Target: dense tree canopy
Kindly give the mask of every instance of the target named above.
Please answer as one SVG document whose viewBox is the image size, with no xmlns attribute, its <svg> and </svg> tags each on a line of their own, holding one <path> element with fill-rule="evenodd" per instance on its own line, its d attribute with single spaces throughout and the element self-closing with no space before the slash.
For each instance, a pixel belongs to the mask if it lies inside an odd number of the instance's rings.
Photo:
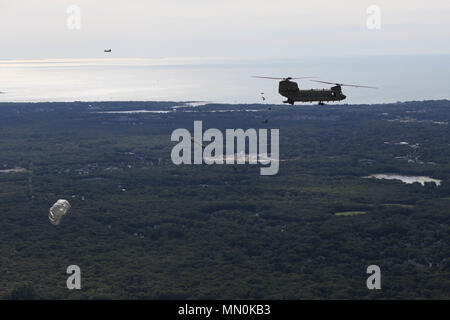
<svg viewBox="0 0 450 320">
<path fill-rule="evenodd" d="M 450 298 L 450 178 L 449 101 L 426 101 L 380 105 L 297 106 L 239 105 L 210 105 L 183 108 L 167 113 L 112 114 L 98 112 L 120 110 L 170 110 L 181 103 L 162 102 L 54 103 L 0 103 L 0 299 L 335 299 Z M 236 170 L 227 165 L 173 165 L 169 156 L 175 143 L 170 141 L 171 132 L 179 127 L 193 131 L 193 120 L 203 120 L 203 128 L 280 128 L 280 170 L 277 176 L 259 176 L 259 165 L 239 165 Z M 442 180 L 440 187 L 430 182 L 424 185 L 362 178 L 375 173 L 395 173 L 412 176 L 427 176 Z M 47 217 L 50 206 L 58 199 L 69 199 L 72 209 L 59 226 L 50 225 Z M 66 287 L 66 267 L 74 263 L 82 269 L 82 290 L 69 291 Z M 382 290 L 368 290 L 366 268 L 371 264 L 380 265 L 382 274 Z"/>
</svg>

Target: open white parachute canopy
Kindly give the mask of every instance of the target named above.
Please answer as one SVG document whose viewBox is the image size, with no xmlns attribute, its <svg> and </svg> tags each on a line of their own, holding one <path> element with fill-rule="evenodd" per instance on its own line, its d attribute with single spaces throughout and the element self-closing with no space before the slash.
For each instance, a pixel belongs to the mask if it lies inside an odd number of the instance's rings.
<svg viewBox="0 0 450 320">
<path fill-rule="evenodd" d="M 58 225 L 60 222 L 63 216 L 68 212 L 71 207 L 68 201 L 66 200 L 60 199 L 50 208 L 48 217 L 49 217 L 50 222 L 54 225 Z"/>
</svg>

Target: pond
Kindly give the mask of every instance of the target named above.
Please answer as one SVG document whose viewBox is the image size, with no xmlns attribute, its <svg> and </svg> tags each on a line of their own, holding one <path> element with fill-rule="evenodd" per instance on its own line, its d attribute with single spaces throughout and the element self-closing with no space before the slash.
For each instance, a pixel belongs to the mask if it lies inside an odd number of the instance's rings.
<svg viewBox="0 0 450 320">
<path fill-rule="evenodd" d="M 425 186 L 425 183 L 434 183 L 438 186 L 440 186 L 442 181 L 443 180 L 435 179 L 425 176 L 408 176 L 397 174 L 374 174 L 367 177 L 363 177 L 366 178 L 385 179 L 390 180 L 399 180 L 407 184 L 419 183 L 423 186 Z"/>
</svg>

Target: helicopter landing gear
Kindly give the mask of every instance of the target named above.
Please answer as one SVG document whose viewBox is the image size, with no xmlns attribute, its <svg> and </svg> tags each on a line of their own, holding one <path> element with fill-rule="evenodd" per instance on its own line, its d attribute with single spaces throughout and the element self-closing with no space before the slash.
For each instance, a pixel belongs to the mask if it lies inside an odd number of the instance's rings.
<svg viewBox="0 0 450 320">
<path fill-rule="evenodd" d="M 294 105 L 294 101 L 290 99 L 289 99 L 285 101 L 283 101 L 283 103 L 287 103 L 291 105 Z"/>
</svg>

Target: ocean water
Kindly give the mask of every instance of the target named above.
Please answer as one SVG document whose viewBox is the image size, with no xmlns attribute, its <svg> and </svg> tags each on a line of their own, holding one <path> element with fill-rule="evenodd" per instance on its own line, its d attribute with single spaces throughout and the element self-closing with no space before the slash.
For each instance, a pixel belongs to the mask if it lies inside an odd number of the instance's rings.
<svg viewBox="0 0 450 320">
<path fill-rule="evenodd" d="M 262 103 L 262 92 L 268 103 L 280 103 L 285 99 L 278 95 L 278 81 L 251 78 L 252 75 L 279 77 L 291 77 L 314 76 L 321 80 L 380 87 L 376 90 L 372 89 L 343 88 L 348 100 L 339 103 L 380 103 L 417 100 L 449 99 L 450 71 L 450 55 L 425 55 L 421 56 L 376 56 L 354 57 L 253 60 L 200 58 L 172 59 L 64 59 L 42 60 L 0 60 L 0 93 L 0 102 L 84 101 L 198 101 L 228 103 Z M 300 88 L 325 88 L 330 86 L 303 80 L 299 82 Z"/>
</svg>

